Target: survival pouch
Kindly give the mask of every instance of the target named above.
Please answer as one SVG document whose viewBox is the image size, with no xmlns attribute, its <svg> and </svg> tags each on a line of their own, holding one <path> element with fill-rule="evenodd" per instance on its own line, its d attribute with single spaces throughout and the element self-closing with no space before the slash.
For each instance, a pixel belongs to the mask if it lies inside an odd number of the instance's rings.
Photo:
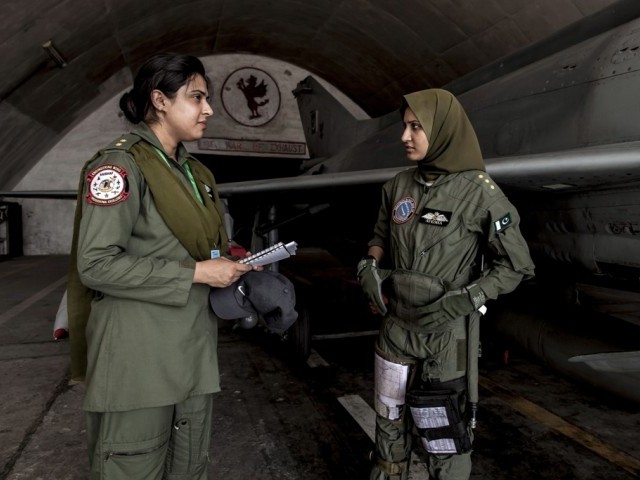
<svg viewBox="0 0 640 480">
<path fill-rule="evenodd" d="M 466 376 L 446 382 L 417 383 L 407 394 L 407 404 L 410 410 L 423 447 L 428 452 L 432 454 L 459 454 L 471 452 L 471 440 L 467 426 L 467 418 L 462 413 L 462 409 L 467 401 L 466 386 Z"/>
</svg>

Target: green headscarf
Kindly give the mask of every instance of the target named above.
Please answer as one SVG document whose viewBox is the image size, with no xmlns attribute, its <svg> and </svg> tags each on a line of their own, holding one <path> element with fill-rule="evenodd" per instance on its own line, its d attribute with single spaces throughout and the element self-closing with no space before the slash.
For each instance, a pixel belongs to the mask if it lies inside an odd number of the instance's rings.
<svg viewBox="0 0 640 480">
<path fill-rule="evenodd" d="M 420 171 L 427 174 L 443 174 L 459 172 L 470 170 L 486 170 L 479 144 L 474 130 L 463 108 L 455 97 L 450 92 L 440 89 L 426 89 L 403 96 L 406 104 L 414 113 L 420 122 L 429 142 L 428 154 L 417 163 Z"/>
</svg>

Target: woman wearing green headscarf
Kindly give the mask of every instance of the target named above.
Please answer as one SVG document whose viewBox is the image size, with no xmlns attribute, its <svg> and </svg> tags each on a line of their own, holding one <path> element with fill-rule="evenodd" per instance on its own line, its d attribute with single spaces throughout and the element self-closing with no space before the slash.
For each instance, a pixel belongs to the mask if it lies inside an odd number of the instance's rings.
<svg viewBox="0 0 640 480">
<path fill-rule="evenodd" d="M 374 480 L 407 479 L 414 426 L 426 455 L 430 480 L 468 479 L 471 471 L 470 457 L 477 400 L 478 323 L 486 301 L 513 290 L 524 279 L 533 276 L 534 267 L 526 244 L 520 232 L 518 212 L 487 174 L 475 133 L 462 107 L 453 95 L 444 90 L 430 89 L 405 95 L 401 111 L 404 128 L 401 139 L 408 159 L 418 165 L 399 174 L 383 186 L 381 207 L 367 255 L 358 265 L 358 277 L 373 310 L 384 315 L 375 354 L 375 408 L 377 413 L 375 459 L 370 478 Z"/>
</svg>

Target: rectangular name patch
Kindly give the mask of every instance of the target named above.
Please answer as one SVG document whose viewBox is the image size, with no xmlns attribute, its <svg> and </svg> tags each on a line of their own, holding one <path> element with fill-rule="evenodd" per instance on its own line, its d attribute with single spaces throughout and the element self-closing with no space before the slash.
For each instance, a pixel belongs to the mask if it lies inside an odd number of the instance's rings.
<svg viewBox="0 0 640 480">
<path fill-rule="evenodd" d="M 422 212 L 420 219 L 420 223 L 425 223 L 431 225 L 446 227 L 449 223 L 453 212 L 438 210 L 425 207 Z"/>
</svg>

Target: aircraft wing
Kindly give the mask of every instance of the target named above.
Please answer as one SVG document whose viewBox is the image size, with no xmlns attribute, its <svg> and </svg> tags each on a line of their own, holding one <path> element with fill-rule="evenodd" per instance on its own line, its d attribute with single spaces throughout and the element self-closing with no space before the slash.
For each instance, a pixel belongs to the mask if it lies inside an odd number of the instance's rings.
<svg viewBox="0 0 640 480">
<path fill-rule="evenodd" d="M 629 351 L 627 352 L 616 352 L 581 355 L 570 357 L 568 361 L 574 363 L 583 363 L 598 371 L 606 372 L 625 373 L 636 373 L 640 372 L 640 351 Z"/>
<path fill-rule="evenodd" d="M 309 175 L 249 181 L 223 183 L 218 185 L 220 195 L 226 197 L 238 194 L 314 189 L 329 187 L 350 186 L 382 183 L 411 166 L 396 167 L 377 169 Z"/>
<path fill-rule="evenodd" d="M 499 157 L 486 159 L 487 171 L 499 185 L 532 191 L 546 191 L 564 189 L 587 189 L 599 187 L 607 187 L 640 181 L 640 142 L 621 143 L 526 155 Z M 335 187 L 381 184 L 405 169 L 412 168 L 412 164 L 405 162 L 406 164 L 393 167 L 314 174 L 304 174 L 299 176 L 224 183 L 218 185 L 220 194 L 225 197 L 241 194 L 252 194 Z M 48 191 L 0 191 L 0 197 L 28 198 L 75 198 L 76 194 L 75 190 L 50 190 Z M 400 145 L 398 155 L 402 156 Z"/>
<path fill-rule="evenodd" d="M 574 189 L 587 189 L 625 184 L 640 180 L 640 142 L 628 142 L 616 144 L 588 147 L 528 155 L 492 158 L 486 160 L 487 171 L 499 185 L 532 191 L 544 191 Z M 291 177 L 250 181 L 224 183 L 219 185 L 220 194 L 226 197 L 239 194 L 325 188 L 383 183 L 401 171 L 414 166 L 408 163 L 403 166 L 363 170 L 303 175 Z"/>
</svg>

